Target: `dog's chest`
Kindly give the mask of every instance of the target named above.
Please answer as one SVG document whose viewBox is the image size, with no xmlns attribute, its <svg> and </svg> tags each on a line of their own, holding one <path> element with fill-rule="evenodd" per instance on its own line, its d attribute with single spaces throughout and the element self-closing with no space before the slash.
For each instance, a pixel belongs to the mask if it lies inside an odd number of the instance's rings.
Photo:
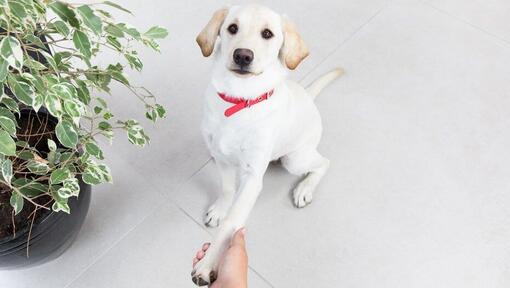
<svg viewBox="0 0 510 288">
<path fill-rule="evenodd" d="M 259 151 L 267 149 L 267 145 L 264 144 L 270 136 L 271 133 L 265 129 L 256 125 L 248 125 L 244 123 L 238 123 L 235 121 L 218 121 L 204 120 L 203 131 L 205 141 L 211 153 L 214 158 L 229 162 L 237 165 L 239 161 L 255 151 Z"/>
</svg>

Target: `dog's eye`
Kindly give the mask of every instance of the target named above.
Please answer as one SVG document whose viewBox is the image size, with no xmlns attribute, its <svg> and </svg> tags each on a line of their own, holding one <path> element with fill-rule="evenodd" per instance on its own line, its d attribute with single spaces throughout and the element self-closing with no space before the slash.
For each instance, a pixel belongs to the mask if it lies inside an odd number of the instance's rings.
<svg viewBox="0 0 510 288">
<path fill-rule="evenodd" d="M 273 37 L 273 33 L 268 29 L 265 29 L 261 32 L 261 36 L 265 39 L 269 39 Z"/>
<path fill-rule="evenodd" d="M 236 24 L 233 24 L 229 25 L 227 29 L 229 32 L 229 33 L 233 35 L 237 33 L 238 31 L 238 26 Z"/>
</svg>

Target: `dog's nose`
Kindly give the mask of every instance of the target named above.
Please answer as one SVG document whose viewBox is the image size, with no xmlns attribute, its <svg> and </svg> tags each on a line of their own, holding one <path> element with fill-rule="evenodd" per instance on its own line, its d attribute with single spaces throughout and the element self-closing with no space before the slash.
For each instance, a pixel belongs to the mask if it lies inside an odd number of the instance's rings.
<svg viewBox="0 0 510 288">
<path fill-rule="evenodd" d="M 236 49 L 233 54 L 234 62 L 238 65 L 242 67 L 247 66 L 253 61 L 254 55 L 252 51 L 248 49 Z"/>
</svg>

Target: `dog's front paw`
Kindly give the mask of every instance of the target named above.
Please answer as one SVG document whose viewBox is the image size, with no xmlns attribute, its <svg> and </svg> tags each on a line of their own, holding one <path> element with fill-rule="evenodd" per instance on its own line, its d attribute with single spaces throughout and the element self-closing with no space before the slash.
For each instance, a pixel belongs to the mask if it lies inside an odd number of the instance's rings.
<svg viewBox="0 0 510 288">
<path fill-rule="evenodd" d="M 219 226 L 220 221 L 224 219 L 228 210 L 228 209 L 227 205 L 226 205 L 220 201 L 215 201 L 217 202 L 212 205 L 211 205 L 204 217 L 204 224 L 207 226 L 211 227 L 215 227 Z"/>
<path fill-rule="evenodd" d="M 215 281 L 217 277 L 217 273 L 215 269 L 214 260 L 206 254 L 202 260 L 196 264 L 195 268 L 191 271 L 192 281 L 198 286 L 206 286 L 211 284 Z"/>
<path fill-rule="evenodd" d="M 313 196 L 313 192 L 314 188 L 313 186 L 308 184 L 306 179 L 303 180 L 303 181 L 299 183 L 297 187 L 293 190 L 293 195 L 294 205 L 298 208 L 302 208 L 306 206 L 312 202 Z"/>
</svg>

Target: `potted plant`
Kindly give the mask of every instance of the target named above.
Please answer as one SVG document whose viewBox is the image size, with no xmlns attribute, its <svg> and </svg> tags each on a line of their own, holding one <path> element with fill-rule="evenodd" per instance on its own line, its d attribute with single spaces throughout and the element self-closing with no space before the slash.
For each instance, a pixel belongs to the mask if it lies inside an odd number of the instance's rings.
<svg viewBox="0 0 510 288">
<path fill-rule="evenodd" d="M 135 119 L 117 119 L 110 110 L 106 96 L 112 83 L 117 82 L 127 87 L 140 100 L 147 118 L 153 121 L 165 117 L 165 110 L 147 89 L 132 86 L 124 73 L 126 67 L 139 71 L 144 67 L 132 43 L 140 43 L 159 52 L 157 40 L 167 36 L 167 31 L 163 27 L 155 26 L 143 32 L 125 23 L 117 23 L 107 9 L 117 9 L 130 13 L 124 8 L 110 1 L 87 5 L 45 0 L 0 0 L 0 268 L 19 268 L 45 262 L 58 256 L 71 244 L 79 230 L 88 211 L 91 186 L 111 181 L 109 168 L 100 162 L 105 158 L 96 137 L 105 137 L 111 141 L 116 130 L 126 130 L 129 141 L 138 146 L 143 146 L 150 141 L 140 124 Z M 94 57 L 106 49 L 116 52 L 124 60 L 101 66 L 94 64 Z"/>
</svg>

